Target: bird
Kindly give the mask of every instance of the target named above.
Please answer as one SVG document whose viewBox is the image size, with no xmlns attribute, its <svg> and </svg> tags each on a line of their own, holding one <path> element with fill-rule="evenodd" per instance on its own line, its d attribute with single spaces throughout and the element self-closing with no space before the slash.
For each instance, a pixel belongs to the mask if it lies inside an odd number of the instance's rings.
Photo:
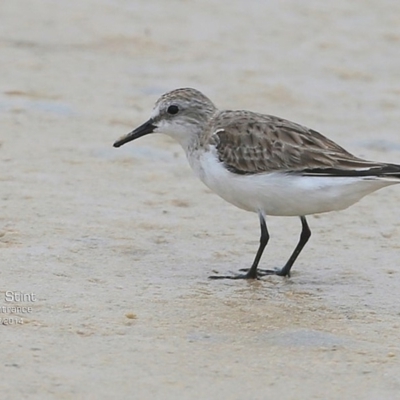
<svg viewBox="0 0 400 400">
<path fill-rule="evenodd" d="M 250 268 L 240 269 L 236 275 L 210 275 L 210 279 L 256 279 L 268 275 L 290 277 L 292 267 L 312 234 L 306 218 L 310 215 L 346 209 L 367 195 L 384 187 L 400 183 L 400 165 L 370 161 L 355 156 L 317 131 L 279 117 L 245 110 L 219 110 L 210 99 L 195 88 L 179 88 L 163 94 L 156 102 L 149 120 L 118 140 L 112 146 L 118 147 L 149 134 L 162 133 L 172 137 L 181 145 L 196 176 L 212 191 L 228 202 L 241 209 L 258 214 L 261 233 L 259 246 Z M 281 268 L 259 269 L 259 263 L 270 237 L 266 222 L 266 216 L 291 216 L 300 218 L 301 232 L 299 240 L 287 262 Z"/>
</svg>

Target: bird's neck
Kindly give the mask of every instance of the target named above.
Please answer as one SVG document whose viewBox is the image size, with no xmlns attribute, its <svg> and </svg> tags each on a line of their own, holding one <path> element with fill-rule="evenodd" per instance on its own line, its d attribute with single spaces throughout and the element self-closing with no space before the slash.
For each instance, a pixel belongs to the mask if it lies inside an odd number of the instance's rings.
<svg viewBox="0 0 400 400">
<path fill-rule="evenodd" d="M 193 129 L 189 131 L 178 132 L 180 131 L 175 131 L 173 135 L 169 135 L 172 137 L 179 143 L 185 152 L 187 156 L 200 147 L 201 139 L 202 132 L 198 129 Z"/>
</svg>

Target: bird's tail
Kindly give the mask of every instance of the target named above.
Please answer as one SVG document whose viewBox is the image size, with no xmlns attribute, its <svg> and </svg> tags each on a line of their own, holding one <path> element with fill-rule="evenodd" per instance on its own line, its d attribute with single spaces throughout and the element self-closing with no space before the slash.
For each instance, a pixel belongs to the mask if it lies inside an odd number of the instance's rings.
<svg viewBox="0 0 400 400">
<path fill-rule="evenodd" d="M 394 164 L 372 163 L 368 163 L 366 166 L 365 163 L 362 167 L 358 167 L 358 165 L 355 169 L 353 164 L 352 168 L 342 168 L 333 167 L 323 168 L 315 168 L 307 169 L 300 172 L 304 175 L 320 176 L 341 177 L 359 177 L 367 179 L 369 178 L 372 179 L 380 178 L 389 180 L 394 181 L 400 180 L 400 165 Z"/>
<path fill-rule="evenodd" d="M 381 164 L 379 167 L 371 168 L 370 173 L 371 176 L 375 176 L 383 178 L 387 178 L 395 180 L 400 180 L 400 165 L 394 164 Z"/>
</svg>

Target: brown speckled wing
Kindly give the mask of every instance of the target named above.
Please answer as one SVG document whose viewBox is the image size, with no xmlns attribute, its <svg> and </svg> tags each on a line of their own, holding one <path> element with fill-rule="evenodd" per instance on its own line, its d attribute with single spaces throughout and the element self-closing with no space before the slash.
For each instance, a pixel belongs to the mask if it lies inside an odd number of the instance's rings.
<svg viewBox="0 0 400 400">
<path fill-rule="evenodd" d="M 213 134 L 210 138 L 210 143 L 215 145 L 220 159 L 231 172 L 238 174 L 256 174 L 276 171 L 300 173 L 310 175 L 328 175 L 332 176 L 367 175 L 366 170 L 381 169 L 384 165 L 363 160 L 354 156 L 332 141 L 315 131 L 281 118 L 244 111 L 223 111 L 214 118 L 213 125 Z"/>
</svg>

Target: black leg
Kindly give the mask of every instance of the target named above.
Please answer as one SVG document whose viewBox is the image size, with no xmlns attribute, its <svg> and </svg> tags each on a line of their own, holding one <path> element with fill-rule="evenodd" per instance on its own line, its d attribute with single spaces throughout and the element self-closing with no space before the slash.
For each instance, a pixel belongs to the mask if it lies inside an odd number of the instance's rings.
<svg viewBox="0 0 400 400">
<path fill-rule="evenodd" d="M 306 219 L 304 216 L 300 217 L 302 225 L 302 230 L 299 241 L 295 249 L 287 262 L 283 268 L 274 270 L 265 270 L 259 271 L 260 275 L 271 275 L 286 276 L 290 277 L 290 271 L 294 263 L 307 242 L 311 236 L 311 232 Z"/>
<path fill-rule="evenodd" d="M 260 211 L 259 215 L 261 232 L 260 240 L 260 244 L 256 255 L 252 265 L 250 269 L 248 269 L 246 274 L 241 274 L 229 276 L 209 276 L 210 279 L 258 279 L 258 273 L 257 271 L 258 265 L 264 250 L 269 240 L 269 235 L 264 216 Z"/>
</svg>

